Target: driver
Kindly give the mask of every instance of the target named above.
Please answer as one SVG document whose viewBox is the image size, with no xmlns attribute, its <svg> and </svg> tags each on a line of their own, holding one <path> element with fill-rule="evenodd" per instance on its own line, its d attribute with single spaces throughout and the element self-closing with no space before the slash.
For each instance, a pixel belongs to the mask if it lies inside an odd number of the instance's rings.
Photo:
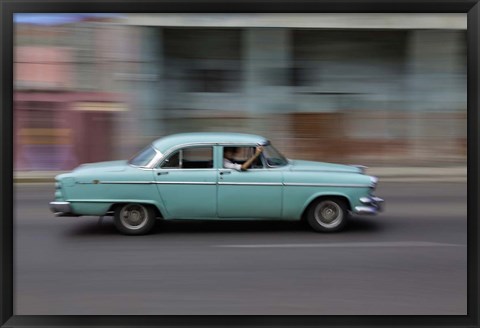
<svg viewBox="0 0 480 328">
<path fill-rule="evenodd" d="M 263 147 L 259 145 L 256 149 L 255 154 L 250 158 L 242 164 L 238 164 L 234 163 L 234 158 L 238 151 L 238 147 L 224 147 L 224 152 L 223 167 L 226 168 L 234 169 L 240 171 L 246 171 L 251 165 L 260 155 L 263 151 Z"/>
</svg>

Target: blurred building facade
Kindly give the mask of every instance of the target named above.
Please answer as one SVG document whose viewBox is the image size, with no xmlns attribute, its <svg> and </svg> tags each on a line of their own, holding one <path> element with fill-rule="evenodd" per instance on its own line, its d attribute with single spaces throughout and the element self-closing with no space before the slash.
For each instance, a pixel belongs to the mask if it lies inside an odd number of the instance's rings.
<svg viewBox="0 0 480 328">
<path fill-rule="evenodd" d="M 466 19 L 458 16 L 397 17 L 389 15 L 352 19 L 348 15 L 333 17 L 333 22 L 325 22 L 324 17 L 305 25 L 305 17 L 292 15 L 276 21 L 246 16 L 152 15 L 130 15 L 126 23 L 141 34 L 144 46 L 139 60 L 147 73 L 143 81 L 132 81 L 135 90 L 142 90 L 142 126 L 152 135 L 194 130 L 230 130 L 265 134 L 291 157 L 345 162 L 362 161 L 372 164 L 400 164 L 463 163 L 466 158 Z"/>
<path fill-rule="evenodd" d="M 127 110 L 127 97 L 113 88 L 110 81 L 106 81 L 115 69 L 112 65 L 113 58 L 108 58 L 108 54 L 100 45 L 101 38 L 106 38 L 103 29 L 95 28 L 99 22 L 81 20 L 53 26 L 40 26 L 32 24 L 20 24 L 16 25 L 14 76 L 14 165 L 17 170 L 65 170 L 73 168 L 80 163 L 110 159 L 113 154 L 112 143 L 116 113 Z"/>
<path fill-rule="evenodd" d="M 287 17 L 252 15 L 127 15 L 120 20 L 79 22 L 56 27 L 43 27 L 43 33 L 65 33 L 52 39 L 52 44 L 36 44 L 38 37 L 32 37 L 26 25 L 17 29 L 16 62 L 16 169 L 68 169 L 82 162 L 126 157 L 147 142 L 167 134 L 188 131 L 233 131 L 261 134 L 270 138 L 288 157 L 373 165 L 449 165 L 466 163 L 466 16 L 434 16 L 412 17 L 344 15 L 314 16 L 291 15 Z M 54 139 L 59 156 L 41 167 L 35 160 L 41 139 L 50 147 Z M 39 77 L 32 65 L 36 62 L 50 65 Z M 39 101 L 47 92 L 49 103 Z M 36 136 L 47 131 L 49 135 L 42 139 Z"/>
</svg>

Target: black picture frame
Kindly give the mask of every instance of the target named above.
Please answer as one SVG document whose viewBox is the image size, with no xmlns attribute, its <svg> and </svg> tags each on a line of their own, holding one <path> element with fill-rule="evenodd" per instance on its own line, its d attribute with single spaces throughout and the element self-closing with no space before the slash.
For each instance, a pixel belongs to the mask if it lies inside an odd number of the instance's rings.
<svg viewBox="0 0 480 328">
<path fill-rule="evenodd" d="M 477 0 L 300 0 L 229 0 L 174 0 L 112 1 L 108 0 L 84 1 L 44 1 L 0 0 L 2 59 L 0 98 L 1 102 L 0 118 L 1 126 L 0 185 L 0 207 L 1 211 L 0 232 L 0 259 L 1 263 L 0 278 L 0 327 L 13 327 L 41 326 L 46 327 L 82 327 L 86 326 L 105 327 L 109 326 L 130 327 L 153 326 L 163 327 L 224 326 L 249 327 L 305 327 L 309 326 L 332 327 L 392 327 L 420 327 L 424 326 L 439 327 L 479 327 L 478 242 L 479 238 L 478 211 L 478 190 L 479 186 L 478 171 L 479 160 L 478 143 L 480 124 L 478 115 L 479 103 L 479 63 L 480 59 L 479 38 L 480 5 Z M 187 12 L 204 13 L 234 12 L 239 13 L 301 13 L 305 12 L 356 13 L 467 13 L 468 59 L 468 112 L 467 116 L 468 154 L 467 184 L 468 224 L 468 316 L 360 316 L 356 315 L 348 316 L 211 316 L 207 315 L 175 316 L 35 316 L 13 315 L 13 128 L 13 13 L 66 13 L 70 12 L 93 13 L 183 13 Z"/>
</svg>

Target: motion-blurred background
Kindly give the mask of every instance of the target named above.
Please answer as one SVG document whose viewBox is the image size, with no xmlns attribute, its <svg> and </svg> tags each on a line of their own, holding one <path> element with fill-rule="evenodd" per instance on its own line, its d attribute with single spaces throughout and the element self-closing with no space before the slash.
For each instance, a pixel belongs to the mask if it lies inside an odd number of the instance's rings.
<svg viewBox="0 0 480 328">
<path fill-rule="evenodd" d="M 466 15 L 457 14 L 214 14 L 17 14 L 15 18 L 14 93 L 14 164 L 17 171 L 69 170 L 82 163 L 127 158 L 152 140 L 171 133 L 191 131 L 233 131 L 259 134 L 268 137 L 287 157 L 378 166 L 451 166 L 466 165 L 467 82 L 466 77 Z"/>
<path fill-rule="evenodd" d="M 466 14 L 54 14 L 23 14 L 15 16 L 14 158 L 16 181 L 14 190 L 15 238 L 15 314 L 20 315 L 183 315 L 188 314 L 285 315 L 467 315 L 467 236 L 466 131 L 467 109 Z M 233 222 L 161 222 L 152 235 L 129 239 L 117 233 L 109 217 L 100 226 L 97 217 L 59 220 L 47 207 L 54 194 L 54 176 L 60 171 L 69 170 L 82 163 L 127 158 L 158 137 L 184 131 L 234 131 L 264 135 L 289 158 L 367 165 L 380 180 L 376 194 L 386 200 L 386 211 L 377 217 L 355 217 L 343 234 L 317 234 L 295 222 Z"/>
</svg>

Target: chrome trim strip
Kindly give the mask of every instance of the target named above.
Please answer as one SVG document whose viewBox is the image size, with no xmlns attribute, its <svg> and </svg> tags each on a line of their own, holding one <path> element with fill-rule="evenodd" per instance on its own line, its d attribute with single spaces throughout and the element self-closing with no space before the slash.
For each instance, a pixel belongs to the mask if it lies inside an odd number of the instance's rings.
<svg viewBox="0 0 480 328">
<path fill-rule="evenodd" d="M 255 143 L 232 142 L 194 142 L 179 144 L 176 145 L 171 147 L 168 151 L 169 152 L 173 151 L 179 148 L 192 146 L 203 145 L 219 146 L 228 145 L 237 145 L 240 147 L 244 146 L 253 147 L 258 146 L 258 144 L 264 145 L 268 145 L 270 143 L 269 142 L 262 144 L 261 143 L 261 142 L 266 140 L 259 140 L 259 142 Z"/>
<path fill-rule="evenodd" d="M 216 185 L 216 182 L 193 182 L 175 181 L 158 181 L 153 183 L 158 184 L 174 184 L 191 185 Z"/>
<path fill-rule="evenodd" d="M 361 203 L 366 204 L 372 204 L 376 205 L 384 202 L 385 201 L 381 198 L 373 196 L 369 197 L 362 197 L 359 199 Z"/>
<path fill-rule="evenodd" d="M 200 182 L 180 181 L 102 181 L 97 184 L 184 184 L 205 185 L 214 185 L 217 183 L 215 182 Z"/>
<path fill-rule="evenodd" d="M 140 170 L 148 171 L 152 171 L 153 169 L 154 168 L 142 167 L 137 167 L 133 166 L 131 167 L 133 167 Z M 131 166 L 130 164 L 129 165 Z"/>
<path fill-rule="evenodd" d="M 284 184 L 280 183 L 273 183 L 249 182 L 218 182 L 219 185 L 250 185 L 269 186 L 281 186 Z"/>
<path fill-rule="evenodd" d="M 256 185 L 285 186 L 291 186 L 314 187 L 369 187 L 369 185 L 355 184 L 331 184 L 309 183 L 276 183 L 249 182 L 218 182 L 219 185 Z M 99 181 L 98 184 L 184 184 L 213 185 L 218 184 L 215 182 L 204 182 L 182 181 Z M 95 184 L 93 183 L 82 183 L 85 184 Z"/>
<path fill-rule="evenodd" d="M 191 172 L 202 171 L 200 172 L 209 171 L 216 171 L 219 169 L 211 168 L 169 168 L 164 168 L 166 169 L 160 168 L 154 168 L 153 170 L 156 172 L 166 172 L 170 171 L 179 172 Z"/>
<path fill-rule="evenodd" d="M 148 169 L 153 169 L 156 163 L 161 160 L 164 156 L 163 155 L 159 150 L 155 148 L 153 144 L 152 143 L 152 147 L 156 152 L 157 153 L 152 160 L 148 163 L 146 167 L 150 168 Z"/>
<path fill-rule="evenodd" d="M 358 214 L 376 214 L 383 211 L 384 204 L 384 200 L 381 198 L 374 196 L 371 196 L 367 197 L 362 197 L 358 200 L 365 205 L 357 206 L 354 208 L 354 212 Z"/>
<path fill-rule="evenodd" d="M 155 184 L 155 182 L 153 181 L 99 181 L 98 184 Z M 90 183 L 93 184 L 95 183 Z"/>
<path fill-rule="evenodd" d="M 372 215 L 376 214 L 380 211 L 378 208 L 371 206 L 356 206 L 354 210 L 354 213 L 357 214 L 368 214 Z"/>
<path fill-rule="evenodd" d="M 127 200 L 121 199 L 123 200 L 109 199 L 70 199 L 70 202 L 75 203 L 113 203 L 121 201 L 129 202 L 133 202 L 131 200 Z M 134 201 L 139 201 L 137 200 L 136 200 Z"/>
<path fill-rule="evenodd" d="M 284 186 L 293 186 L 318 187 L 369 187 L 369 185 L 359 184 L 332 184 L 324 183 L 326 184 L 318 183 L 283 183 Z"/>
<path fill-rule="evenodd" d="M 362 197 L 358 200 L 363 204 L 368 204 L 372 203 L 372 199 L 369 197 Z"/>
<path fill-rule="evenodd" d="M 277 167 L 268 167 L 266 166 L 262 168 L 248 168 L 247 172 L 248 171 L 249 172 L 253 171 L 254 172 L 274 172 L 274 173 L 285 169 L 285 166 Z"/>
<path fill-rule="evenodd" d="M 220 168 L 163 168 L 154 168 L 153 170 L 156 172 L 172 171 L 177 172 L 194 172 L 199 171 L 203 172 L 208 171 L 214 171 L 225 172 L 226 170 L 233 171 L 237 171 L 233 169 L 223 168 L 224 167 Z M 280 168 L 281 167 L 276 167 L 272 169 L 266 168 L 249 168 L 248 171 L 249 172 L 253 171 L 258 172 L 262 171 L 263 172 L 277 172 L 276 169 Z"/>
</svg>

